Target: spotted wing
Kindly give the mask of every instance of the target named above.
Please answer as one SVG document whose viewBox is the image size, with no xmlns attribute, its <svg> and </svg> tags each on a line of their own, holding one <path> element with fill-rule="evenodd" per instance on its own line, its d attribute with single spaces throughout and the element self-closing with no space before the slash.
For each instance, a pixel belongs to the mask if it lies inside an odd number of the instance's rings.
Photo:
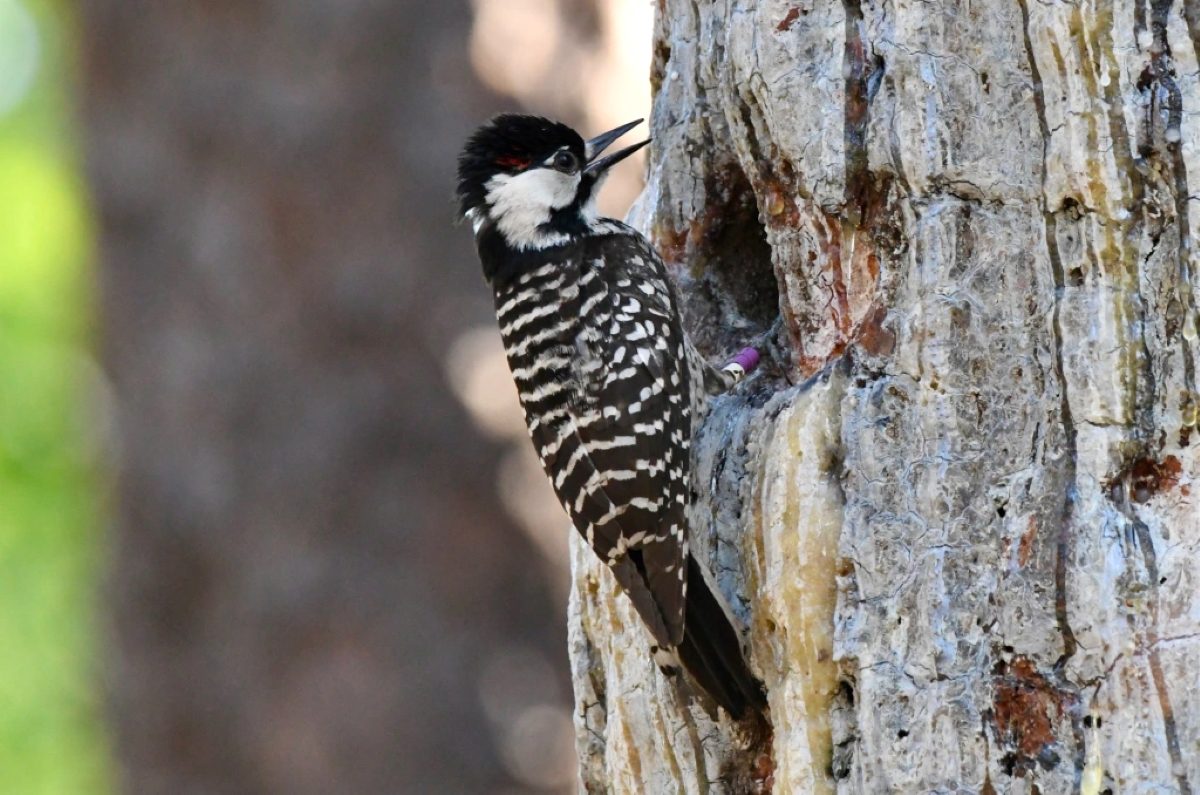
<svg viewBox="0 0 1200 795">
<path fill-rule="evenodd" d="M 580 445 L 573 458 L 561 466 L 556 482 L 566 495 L 574 495 L 576 523 L 601 558 L 610 564 L 644 619 L 663 645 L 677 645 L 683 634 L 687 547 L 686 508 L 689 485 L 690 406 L 683 333 L 661 260 L 645 240 L 633 232 L 595 238 L 581 261 L 578 332 L 575 340 L 576 382 L 569 411 Z"/>
</svg>

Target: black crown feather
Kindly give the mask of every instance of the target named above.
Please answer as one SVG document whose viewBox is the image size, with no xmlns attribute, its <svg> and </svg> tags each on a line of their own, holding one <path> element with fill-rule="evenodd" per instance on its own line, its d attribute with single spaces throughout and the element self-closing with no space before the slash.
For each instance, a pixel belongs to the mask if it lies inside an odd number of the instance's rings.
<svg viewBox="0 0 1200 795">
<path fill-rule="evenodd" d="M 484 203 L 486 194 L 485 184 L 495 174 L 503 172 L 514 173 L 544 159 L 566 145 L 582 160 L 585 154 L 584 141 L 578 133 L 567 125 L 538 116 L 515 114 L 502 114 L 495 117 L 471 135 L 459 156 L 457 196 L 460 214 L 465 215 L 467 211 Z"/>
</svg>

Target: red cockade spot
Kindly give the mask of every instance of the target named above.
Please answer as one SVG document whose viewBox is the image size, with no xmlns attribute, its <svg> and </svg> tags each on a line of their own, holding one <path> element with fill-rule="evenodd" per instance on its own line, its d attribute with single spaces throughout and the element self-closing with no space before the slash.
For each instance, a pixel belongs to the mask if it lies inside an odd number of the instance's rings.
<svg viewBox="0 0 1200 795">
<path fill-rule="evenodd" d="M 504 168 L 523 169 L 531 163 L 530 159 L 511 155 L 497 157 L 496 164 Z"/>
</svg>

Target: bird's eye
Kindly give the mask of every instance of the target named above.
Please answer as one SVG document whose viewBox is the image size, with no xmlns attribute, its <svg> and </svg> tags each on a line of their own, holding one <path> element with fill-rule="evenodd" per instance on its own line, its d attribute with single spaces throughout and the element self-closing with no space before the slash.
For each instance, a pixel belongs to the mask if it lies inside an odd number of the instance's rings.
<svg viewBox="0 0 1200 795">
<path fill-rule="evenodd" d="M 554 157 L 552 165 L 555 169 L 568 174 L 573 173 L 578 168 L 578 161 L 575 155 L 569 151 L 565 150 L 557 153 Z"/>
</svg>

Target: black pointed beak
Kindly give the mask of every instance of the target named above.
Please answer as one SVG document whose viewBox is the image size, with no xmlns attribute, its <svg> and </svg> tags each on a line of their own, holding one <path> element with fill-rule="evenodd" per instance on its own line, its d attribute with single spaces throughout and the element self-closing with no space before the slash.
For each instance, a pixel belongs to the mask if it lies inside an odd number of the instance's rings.
<svg viewBox="0 0 1200 795">
<path fill-rule="evenodd" d="M 585 157 L 589 163 L 593 160 L 617 139 L 641 123 L 644 120 L 640 118 L 601 134 L 585 142 Z"/>
<path fill-rule="evenodd" d="M 593 138 L 585 143 L 585 152 L 588 162 L 584 170 L 588 173 L 598 175 L 643 147 L 650 143 L 649 139 L 621 150 L 602 158 L 598 157 L 604 150 L 620 137 L 641 123 L 644 119 L 637 119 Z"/>
</svg>

